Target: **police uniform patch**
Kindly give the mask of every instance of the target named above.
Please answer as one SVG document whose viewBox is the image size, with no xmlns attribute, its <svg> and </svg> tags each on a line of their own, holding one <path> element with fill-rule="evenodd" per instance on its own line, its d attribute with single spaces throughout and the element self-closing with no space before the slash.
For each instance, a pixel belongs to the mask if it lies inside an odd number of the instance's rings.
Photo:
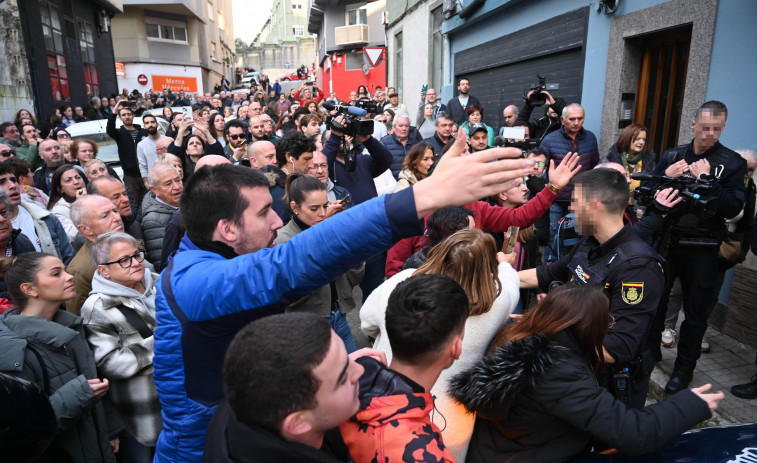
<svg viewBox="0 0 757 463">
<path fill-rule="evenodd" d="M 644 283 L 630 282 L 629 283 L 623 282 L 621 291 L 622 299 L 624 302 L 630 305 L 634 305 L 640 303 L 643 299 L 644 287 Z"/>
</svg>

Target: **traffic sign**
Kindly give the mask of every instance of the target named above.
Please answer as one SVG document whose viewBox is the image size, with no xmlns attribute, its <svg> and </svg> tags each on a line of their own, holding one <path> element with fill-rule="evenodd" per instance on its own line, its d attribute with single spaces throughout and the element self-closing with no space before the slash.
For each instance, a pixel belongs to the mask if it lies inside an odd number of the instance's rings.
<svg viewBox="0 0 757 463">
<path fill-rule="evenodd" d="M 372 66 L 376 66 L 381 56 L 384 49 L 379 47 L 365 47 L 364 51 L 370 62 Z"/>
<path fill-rule="evenodd" d="M 146 75 L 144 74 L 140 74 L 137 80 L 140 85 L 147 85 L 148 83 L 148 79 Z"/>
</svg>

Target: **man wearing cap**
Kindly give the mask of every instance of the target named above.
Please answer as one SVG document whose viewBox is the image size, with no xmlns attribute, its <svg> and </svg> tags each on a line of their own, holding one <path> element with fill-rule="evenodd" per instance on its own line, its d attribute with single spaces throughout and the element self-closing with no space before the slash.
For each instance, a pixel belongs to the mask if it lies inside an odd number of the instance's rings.
<svg viewBox="0 0 757 463">
<path fill-rule="evenodd" d="M 488 149 L 488 132 L 486 126 L 482 123 L 477 123 L 469 125 L 469 137 L 468 141 L 471 153 Z"/>
<path fill-rule="evenodd" d="M 399 102 L 399 98 L 398 93 L 394 92 L 388 94 L 389 100 L 389 104 L 385 105 L 383 110 L 390 109 L 396 114 L 403 113 L 408 114 L 408 110 L 404 104 Z"/>
</svg>

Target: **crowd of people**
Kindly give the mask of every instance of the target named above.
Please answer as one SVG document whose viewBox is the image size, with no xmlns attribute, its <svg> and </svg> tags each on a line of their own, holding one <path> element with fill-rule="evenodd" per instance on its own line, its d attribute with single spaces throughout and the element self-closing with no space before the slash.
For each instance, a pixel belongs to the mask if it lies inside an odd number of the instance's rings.
<svg viewBox="0 0 757 463">
<path fill-rule="evenodd" d="M 471 92 L 471 81 L 460 79 L 457 96 L 442 104 L 434 88 L 424 89 L 416 114 L 410 114 L 395 89 L 357 87 L 345 102 L 308 81 L 286 96 L 269 83 L 233 93 L 220 84 L 215 93 L 134 92 L 64 108 L 44 122 L 25 109 L 0 127 L 0 235 L 6 258 L 0 260 L 0 377 L 16 406 L 37 411 L 32 425 L 19 414 L 14 433 L 39 443 L 4 437 L 3 445 L 16 461 L 134 462 L 301 461 L 567 461 L 584 452 L 614 448 L 631 455 L 651 451 L 710 416 L 724 396 L 707 385 L 688 389 L 724 272 L 748 253 L 755 215 L 754 150 L 731 151 L 718 142 L 727 120 L 727 107 L 718 101 L 706 102 L 692 117 L 693 141 L 657 155 L 649 148 L 647 127 L 629 124 L 607 153 L 600 154 L 595 135 L 583 128 L 584 108 L 547 94 L 543 118 L 531 118 L 535 99 L 503 108 L 504 128 L 483 124 L 484 106 Z M 636 173 L 664 176 L 683 182 L 707 181 L 719 207 L 704 212 L 663 184 L 648 201 L 631 194 L 641 183 Z M 645 408 L 650 374 L 664 347 L 676 343 L 675 320 L 682 305 L 685 316 L 667 399 Z M 98 158 L 98 142 L 70 136 L 67 127 L 91 119 L 107 119 L 107 134 L 117 146 L 121 174 Z M 538 147 L 525 151 L 512 146 L 507 127 L 520 127 Z M 732 388 L 738 397 L 757 398 L 757 381 Z M 361 333 L 351 331 L 345 314 L 360 307 Z M 358 349 L 357 337 L 367 336 L 374 348 Z M 373 122 L 359 129 L 346 116 Z M 729 242 L 738 252 L 723 253 Z M 656 189 L 651 176 L 644 185 Z"/>
</svg>

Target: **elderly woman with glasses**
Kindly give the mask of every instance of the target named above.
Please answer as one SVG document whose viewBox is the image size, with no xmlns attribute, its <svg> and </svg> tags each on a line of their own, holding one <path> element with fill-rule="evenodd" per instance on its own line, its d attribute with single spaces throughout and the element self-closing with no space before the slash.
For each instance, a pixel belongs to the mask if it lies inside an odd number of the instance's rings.
<svg viewBox="0 0 757 463">
<path fill-rule="evenodd" d="M 88 341 L 92 348 L 98 373 L 101 377 L 109 379 L 111 398 L 126 424 L 126 430 L 121 436 L 121 448 L 125 461 L 151 462 L 157 439 L 162 427 L 158 397 L 153 378 L 153 332 L 156 326 L 155 313 L 155 302 L 157 274 L 145 269 L 144 254 L 138 250 L 136 239 L 122 232 L 108 232 L 98 237 L 92 248 L 92 259 L 98 266 L 92 281 L 92 291 L 80 311 Z"/>
</svg>

